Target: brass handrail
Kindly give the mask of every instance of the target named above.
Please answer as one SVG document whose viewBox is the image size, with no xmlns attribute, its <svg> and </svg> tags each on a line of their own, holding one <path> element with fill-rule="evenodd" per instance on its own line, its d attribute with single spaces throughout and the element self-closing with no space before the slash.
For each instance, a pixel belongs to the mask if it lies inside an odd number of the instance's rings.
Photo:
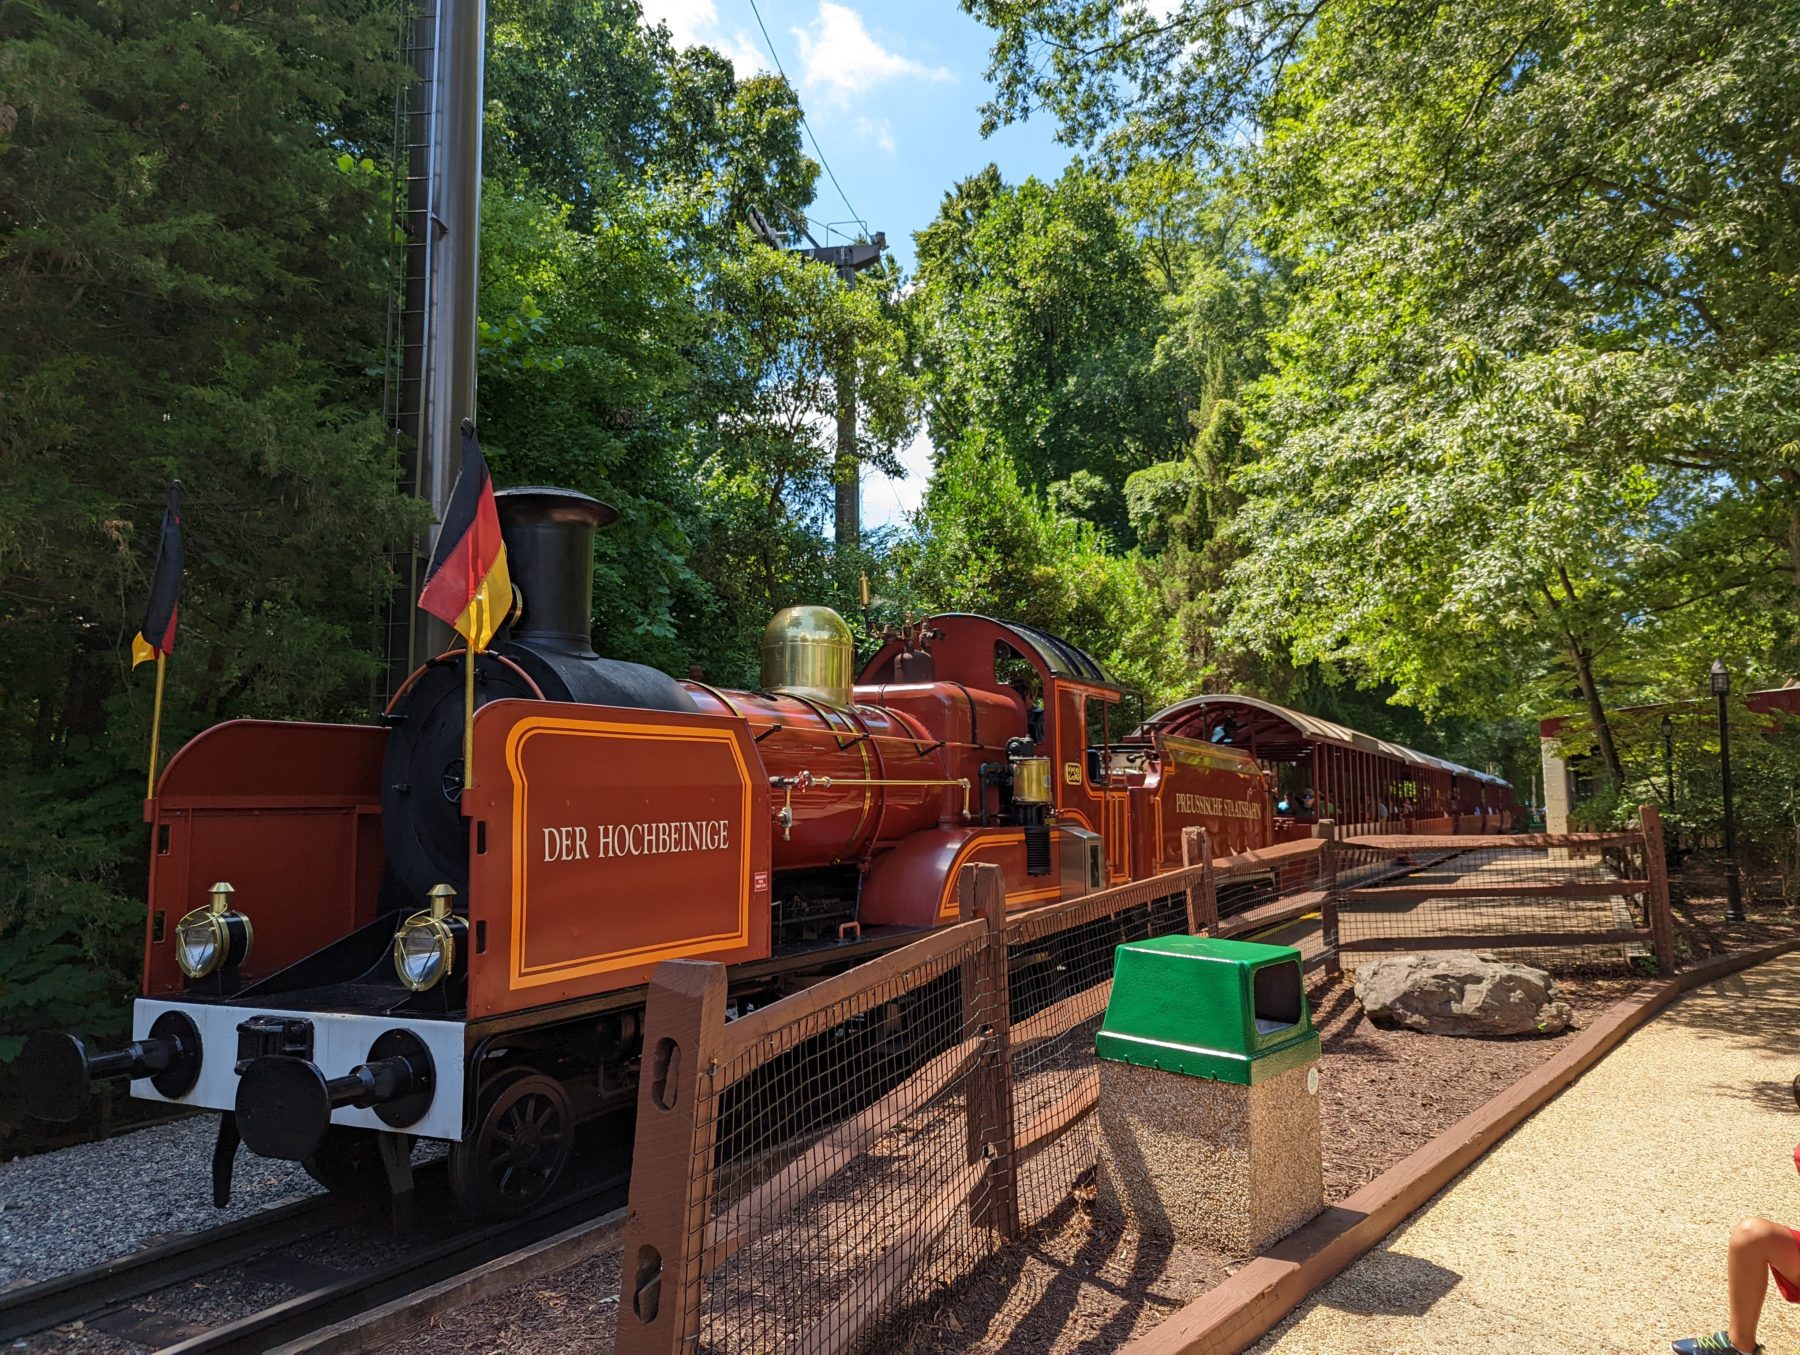
<svg viewBox="0 0 1800 1355">
<path fill-rule="evenodd" d="M 857 778 L 816 776 L 808 771 L 802 771 L 790 776 L 769 777 L 771 788 L 784 790 L 783 806 L 774 816 L 782 826 L 784 841 L 790 839 L 793 821 L 792 798 L 794 791 L 814 788 L 829 789 L 835 786 L 858 787 L 960 787 L 963 793 L 962 817 L 970 817 L 971 781 L 967 778 L 947 778 L 929 779 L 907 778 Z"/>
</svg>

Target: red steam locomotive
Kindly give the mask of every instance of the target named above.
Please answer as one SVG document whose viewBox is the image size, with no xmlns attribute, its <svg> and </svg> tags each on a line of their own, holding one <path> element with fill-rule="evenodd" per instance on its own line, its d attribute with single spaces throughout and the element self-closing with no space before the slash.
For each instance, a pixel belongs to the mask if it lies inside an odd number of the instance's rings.
<svg viewBox="0 0 1800 1355">
<path fill-rule="evenodd" d="M 545 1197 L 563 1169 L 577 1122 L 632 1101 L 640 1049 L 644 983 L 662 959 L 700 956 L 729 964 L 737 1009 L 770 1000 L 953 918 L 958 868 L 974 860 L 1001 866 L 1010 908 L 1040 905 L 1179 866 L 1182 829 L 1204 825 L 1222 855 L 1269 844 L 1275 829 L 1266 770 L 1251 753 L 1168 720 L 1123 732 L 1121 692 L 1087 653 L 1045 632 L 973 615 L 939 615 L 890 637 L 854 682 L 851 632 L 828 608 L 788 608 L 767 626 L 760 691 L 726 691 L 596 655 L 590 646 L 593 535 L 612 510 L 573 491 L 522 487 L 496 496 L 522 611 L 477 666 L 472 788 L 464 792 L 462 655 L 445 656 L 414 673 L 379 723 L 367 727 L 235 720 L 198 735 L 171 760 L 146 808 L 153 836 L 143 987 L 128 1047 L 98 1054 L 67 1034 L 33 1036 L 18 1065 L 27 1108 L 46 1118 L 72 1118 L 97 1078 L 130 1078 L 135 1095 L 221 1111 L 214 1195 L 223 1204 L 239 1139 L 256 1154 L 300 1161 L 330 1188 L 406 1187 L 414 1138 L 448 1141 L 451 1188 L 470 1213 L 521 1213 Z"/>
</svg>

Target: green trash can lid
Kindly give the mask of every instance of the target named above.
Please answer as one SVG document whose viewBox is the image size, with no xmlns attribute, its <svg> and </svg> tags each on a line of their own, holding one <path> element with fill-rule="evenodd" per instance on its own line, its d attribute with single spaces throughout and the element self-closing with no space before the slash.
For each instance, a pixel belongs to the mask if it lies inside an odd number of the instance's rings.
<svg viewBox="0 0 1800 1355">
<path fill-rule="evenodd" d="M 1113 988 L 1095 1048 L 1101 1058 L 1243 1085 L 1253 1085 L 1318 1059 L 1321 1041 L 1311 1024 L 1298 949 L 1212 938 L 1177 935 L 1123 944 L 1116 949 Z"/>
</svg>

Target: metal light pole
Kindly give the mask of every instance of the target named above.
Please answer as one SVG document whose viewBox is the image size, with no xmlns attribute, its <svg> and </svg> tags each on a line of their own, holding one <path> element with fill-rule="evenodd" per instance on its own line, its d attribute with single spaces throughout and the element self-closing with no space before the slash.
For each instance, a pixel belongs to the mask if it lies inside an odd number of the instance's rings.
<svg viewBox="0 0 1800 1355">
<path fill-rule="evenodd" d="M 1735 847 L 1735 830 L 1730 762 L 1727 700 L 1730 690 L 1730 676 L 1722 661 L 1716 659 L 1710 670 L 1711 689 L 1716 696 L 1719 724 L 1727 907 L 1725 916 L 1727 921 L 1744 921 L 1746 916 L 1742 902 L 1738 864 Z"/>
<path fill-rule="evenodd" d="M 411 18 L 404 52 L 413 67 L 396 148 L 404 168 L 404 208 L 395 215 L 404 243 L 403 296 L 389 323 L 399 362 L 383 406 L 397 438 L 401 490 L 430 505 L 433 524 L 441 522 L 461 466 L 461 422 L 476 417 L 478 245 L 481 180 L 486 0 L 420 0 Z M 398 580 L 381 632 L 386 687 L 375 695 L 377 711 L 415 669 L 449 647 L 452 630 L 417 604 L 435 541 L 434 524 L 393 561 Z"/>
</svg>

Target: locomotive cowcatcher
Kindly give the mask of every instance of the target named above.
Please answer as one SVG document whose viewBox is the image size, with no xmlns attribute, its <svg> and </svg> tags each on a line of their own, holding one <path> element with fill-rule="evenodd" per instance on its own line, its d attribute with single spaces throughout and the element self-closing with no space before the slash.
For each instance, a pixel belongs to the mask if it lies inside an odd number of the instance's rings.
<svg viewBox="0 0 1800 1355">
<path fill-rule="evenodd" d="M 728 691 L 596 655 L 590 646 L 593 535 L 613 510 L 573 491 L 532 486 L 496 495 L 519 604 L 507 629 L 477 661 L 472 777 L 463 769 L 464 655 L 450 653 L 417 670 L 371 726 L 233 720 L 198 735 L 170 761 L 145 809 L 153 837 L 143 983 L 129 1046 L 98 1053 L 66 1033 L 32 1036 L 17 1066 L 28 1111 L 72 1119 L 97 1079 L 128 1078 L 135 1096 L 221 1111 L 214 1198 L 226 1202 L 237 1147 L 298 1162 L 334 1191 L 408 1186 L 414 1139 L 447 1141 L 452 1192 L 471 1214 L 522 1213 L 554 1188 L 580 1121 L 633 1103 L 646 981 L 660 960 L 700 956 L 730 965 L 733 1010 L 742 1012 L 955 919 L 958 869 L 977 860 L 1002 868 L 1009 909 L 1041 905 L 1178 867 L 1182 829 L 1204 825 L 1221 855 L 1270 842 L 1270 801 L 1259 765 L 1246 753 L 1148 729 L 1127 735 L 1119 689 L 1090 655 L 1047 633 L 974 615 L 939 615 L 892 632 L 855 681 L 850 629 L 825 607 L 781 611 L 764 632 L 760 690 Z"/>
</svg>

